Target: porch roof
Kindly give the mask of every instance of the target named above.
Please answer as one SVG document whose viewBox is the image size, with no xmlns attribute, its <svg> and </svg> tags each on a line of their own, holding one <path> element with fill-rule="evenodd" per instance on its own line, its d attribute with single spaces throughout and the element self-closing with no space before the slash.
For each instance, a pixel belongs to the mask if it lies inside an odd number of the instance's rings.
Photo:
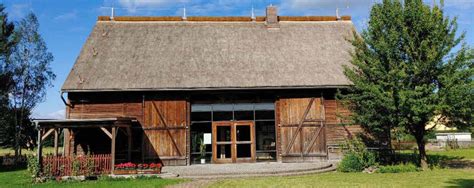
<svg viewBox="0 0 474 188">
<path fill-rule="evenodd" d="M 89 128 L 112 127 L 131 127 L 132 123 L 137 121 L 136 118 L 124 117 L 116 117 L 114 118 L 107 118 L 85 119 L 75 119 L 53 120 L 55 119 L 47 120 L 40 120 L 38 119 L 33 121 L 38 129 L 47 128 Z"/>
</svg>

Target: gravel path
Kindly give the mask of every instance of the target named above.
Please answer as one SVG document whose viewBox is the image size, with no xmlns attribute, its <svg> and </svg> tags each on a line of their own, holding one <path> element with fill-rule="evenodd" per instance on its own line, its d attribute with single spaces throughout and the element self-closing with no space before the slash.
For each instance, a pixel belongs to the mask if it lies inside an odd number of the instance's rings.
<svg viewBox="0 0 474 188">
<path fill-rule="evenodd" d="M 311 173 L 322 173 L 332 171 L 336 168 L 330 163 L 321 162 L 319 163 L 286 163 L 272 162 L 270 163 L 250 163 L 228 164 L 210 164 L 202 165 L 180 166 L 167 166 L 162 169 L 164 173 L 173 174 L 183 178 L 190 178 L 192 181 L 175 185 L 167 186 L 170 188 L 183 188 L 206 187 L 219 179 L 252 177 L 263 176 L 277 176 L 300 175 Z"/>
<path fill-rule="evenodd" d="M 317 163 L 290 163 L 271 162 L 267 163 L 250 163 L 228 164 L 208 164 L 202 165 L 180 166 L 166 166 L 162 168 L 163 172 L 168 173 L 176 174 L 181 177 L 192 176 L 214 176 L 246 174 L 278 174 L 283 173 L 298 172 L 311 171 L 327 167 L 330 163 L 321 162 Z"/>
</svg>

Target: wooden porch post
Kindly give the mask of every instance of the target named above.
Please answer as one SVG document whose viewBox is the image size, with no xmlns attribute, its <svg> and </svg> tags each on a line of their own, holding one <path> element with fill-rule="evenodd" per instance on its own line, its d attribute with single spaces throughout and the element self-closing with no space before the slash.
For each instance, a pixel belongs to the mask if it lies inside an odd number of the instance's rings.
<svg viewBox="0 0 474 188">
<path fill-rule="evenodd" d="M 132 135 L 131 128 L 129 127 L 127 127 L 126 132 L 127 130 L 128 142 L 128 150 L 127 157 L 129 162 L 131 162 L 131 158 L 132 142 Z"/>
<path fill-rule="evenodd" d="M 58 156 L 58 143 L 59 135 L 58 130 L 56 127 L 54 130 L 54 155 L 57 156 Z"/>
<path fill-rule="evenodd" d="M 62 152 L 64 156 L 68 156 L 68 155 L 69 149 L 68 151 L 69 145 L 69 138 L 70 134 L 69 133 L 69 129 L 67 128 L 65 128 L 62 130 L 63 134 L 63 145 Z"/>
<path fill-rule="evenodd" d="M 112 127 L 112 131 L 111 148 L 111 174 L 114 174 L 115 158 L 115 150 L 116 140 L 116 136 L 117 130 L 116 132 L 116 127 L 114 127 L 116 126 Z"/>
<path fill-rule="evenodd" d="M 36 126 L 38 130 L 38 146 L 37 151 L 38 171 L 36 175 L 38 178 L 42 170 L 42 132 L 41 127 L 40 129 L 37 122 L 36 125 Z"/>
</svg>

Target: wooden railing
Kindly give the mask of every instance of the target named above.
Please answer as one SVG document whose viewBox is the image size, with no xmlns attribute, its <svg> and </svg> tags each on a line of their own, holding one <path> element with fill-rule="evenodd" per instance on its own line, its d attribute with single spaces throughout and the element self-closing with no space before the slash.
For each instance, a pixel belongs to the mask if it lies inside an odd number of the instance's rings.
<svg viewBox="0 0 474 188">
<path fill-rule="evenodd" d="M 87 176 L 92 175 L 111 174 L 111 154 L 100 154 L 98 155 L 76 156 L 65 156 L 67 157 L 59 156 L 47 156 L 43 157 L 42 166 L 42 176 L 76 176 L 83 175 Z"/>
</svg>

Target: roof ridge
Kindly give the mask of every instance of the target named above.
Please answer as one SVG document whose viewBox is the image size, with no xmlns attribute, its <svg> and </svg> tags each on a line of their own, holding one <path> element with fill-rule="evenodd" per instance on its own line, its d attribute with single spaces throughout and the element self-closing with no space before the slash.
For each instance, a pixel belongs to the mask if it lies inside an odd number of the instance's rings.
<svg viewBox="0 0 474 188">
<path fill-rule="evenodd" d="M 190 16 L 185 19 L 179 16 L 116 16 L 112 19 L 111 17 L 107 16 L 99 16 L 97 21 L 179 21 L 202 22 L 250 22 L 254 21 L 251 17 L 243 16 Z M 351 20 L 351 16 L 342 16 L 339 18 L 335 16 L 278 16 L 278 21 L 326 21 Z M 264 22 L 267 18 L 264 16 L 257 16 L 255 19 L 256 22 Z"/>
</svg>

